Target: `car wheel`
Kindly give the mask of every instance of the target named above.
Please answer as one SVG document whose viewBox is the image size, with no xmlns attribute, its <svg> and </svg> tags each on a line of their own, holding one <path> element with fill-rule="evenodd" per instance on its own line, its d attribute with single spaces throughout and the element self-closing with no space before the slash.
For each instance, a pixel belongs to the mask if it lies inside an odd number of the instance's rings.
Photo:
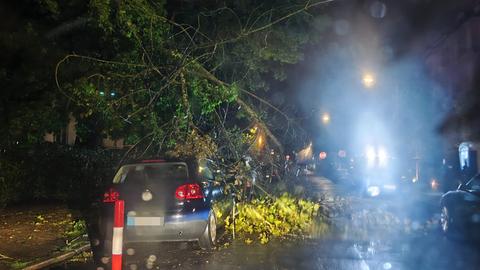
<svg viewBox="0 0 480 270">
<path fill-rule="evenodd" d="M 451 213 L 449 209 L 445 206 L 442 207 L 442 208 L 440 220 L 441 229 L 444 234 L 448 236 L 450 236 L 451 235 L 453 231 L 453 227 Z"/>
<path fill-rule="evenodd" d="M 216 218 L 213 211 L 212 212 L 209 216 L 206 228 L 199 240 L 199 244 L 200 248 L 206 250 L 210 250 L 214 248 L 215 244 L 217 231 Z"/>
</svg>

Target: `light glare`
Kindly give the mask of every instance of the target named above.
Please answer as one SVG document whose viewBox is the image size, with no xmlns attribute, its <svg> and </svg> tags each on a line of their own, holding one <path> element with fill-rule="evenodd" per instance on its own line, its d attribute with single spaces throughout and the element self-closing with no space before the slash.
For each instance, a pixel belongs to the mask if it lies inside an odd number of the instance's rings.
<svg viewBox="0 0 480 270">
<path fill-rule="evenodd" d="M 375 162 L 376 157 L 375 150 L 372 146 L 368 146 L 366 150 L 366 154 L 367 160 L 369 166 L 373 166 Z"/>
<path fill-rule="evenodd" d="M 379 195 L 380 193 L 380 188 L 376 186 L 372 186 L 368 187 L 367 191 L 368 193 L 371 197 L 375 197 Z"/>
<path fill-rule="evenodd" d="M 437 190 L 439 186 L 439 184 L 437 180 L 436 179 L 432 179 L 431 182 L 431 186 L 432 190 Z"/>
<path fill-rule="evenodd" d="M 363 75 L 362 81 L 364 86 L 368 88 L 370 88 L 374 86 L 375 84 L 375 80 L 374 76 L 370 73 L 367 73 Z"/>
<path fill-rule="evenodd" d="M 323 124 L 328 124 L 330 121 L 330 115 L 328 113 L 324 113 L 322 116 L 322 120 Z"/>
<path fill-rule="evenodd" d="M 387 164 L 388 156 L 386 150 L 384 148 L 380 148 L 378 151 L 378 155 L 379 163 L 380 166 L 385 166 Z"/>
</svg>

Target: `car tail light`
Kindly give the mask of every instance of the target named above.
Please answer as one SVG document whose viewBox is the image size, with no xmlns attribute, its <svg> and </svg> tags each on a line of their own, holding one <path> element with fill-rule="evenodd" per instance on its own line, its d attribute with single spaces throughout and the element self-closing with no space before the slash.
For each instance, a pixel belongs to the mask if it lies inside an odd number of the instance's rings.
<svg viewBox="0 0 480 270">
<path fill-rule="evenodd" d="M 118 200 L 119 200 L 120 195 L 118 191 L 117 192 L 114 188 L 110 188 L 109 190 L 104 193 L 103 200 L 104 203 L 113 203 Z"/>
<path fill-rule="evenodd" d="M 178 200 L 182 200 L 187 199 L 187 200 L 192 199 L 199 199 L 204 198 L 200 185 L 196 184 L 186 184 L 178 187 L 175 192 L 175 196 Z"/>
</svg>

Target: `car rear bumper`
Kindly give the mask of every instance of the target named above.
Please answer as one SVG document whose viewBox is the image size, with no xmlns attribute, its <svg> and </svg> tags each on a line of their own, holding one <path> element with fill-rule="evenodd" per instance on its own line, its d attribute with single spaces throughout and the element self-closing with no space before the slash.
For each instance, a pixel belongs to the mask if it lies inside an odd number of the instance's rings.
<svg viewBox="0 0 480 270">
<path fill-rule="evenodd" d="M 166 242 L 184 242 L 197 241 L 205 231 L 210 212 L 209 208 L 195 213 L 168 215 L 163 218 L 163 225 L 148 226 L 144 225 L 139 226 L 126 217 L 124 227 L 124 233 L 123 238 L 124 248 L 128 248 L 129 244 L 155 243 Z M 100 233 L 96 239 L 96 244 L 91 246 L 97 261 L 104 256 L 111 257 L 112 248 L 113 216 L 109 216 L 110 211 L 107 211 L 105 216 L 100 219 L 98 226 Z"/>
<path fill-rule="evenodd" d="M 177 241 L 194 241 L 199 239 L 205 230 L 207 224 L 209 213 L 208 209 L 194 213 L 190 213 L 186 215 L 172 215 L 164 217 L 161 225 L 156 224 L 154 225 L 149 225 L 144 223 L 136 225 L 134 220 L 130 218 L 125 226 L 125 234 L 124 239 L 125 243 L 132 242 L 154 242 Z"/>
</svg>

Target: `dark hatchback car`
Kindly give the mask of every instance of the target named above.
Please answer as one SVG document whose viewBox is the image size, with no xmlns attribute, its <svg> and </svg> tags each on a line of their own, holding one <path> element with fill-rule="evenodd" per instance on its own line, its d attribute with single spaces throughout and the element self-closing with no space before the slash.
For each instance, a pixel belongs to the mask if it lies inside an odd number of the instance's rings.
<svg viewBox="0 0 480 270">
<path fill-rule="evenodd" d="M 222 183 L 215 178 L 215 170 L 213 162 L 207 159 L 191 160 L 153 159 L 155 160 L 144 160 L 124 165 L 117 171 L 111 186 L 104 195 L 99 211 L 97 222 L 97 233 L 90 235 L 95 262 L 99 265 L 109 265 L 112 249 L 113 213 L 115 200 L 124 200 L 125 214 L 123 240 L 123 249 L 127 250 L 130 245 L 180 241 L 191 242 L 196 241 L 202 249 L 211 249 L 215 245 L 217 225 L 215 214 L 212 208 L 212 203 L 216 200 L 224 199 Z"/>
<path fill-rule="evenodd" d="M 464 233 L 463 237 L 467 235 L 473 239 L 480 239 L 480 174 L 475 176 L 465 183 L 460 185 L 456 190 L 447 192 L 442 196 L 441 203 L 441 218 L 440 222 L 442 231 L 448 236 L 461 236 L 460 233 Z"/>
</svg>

